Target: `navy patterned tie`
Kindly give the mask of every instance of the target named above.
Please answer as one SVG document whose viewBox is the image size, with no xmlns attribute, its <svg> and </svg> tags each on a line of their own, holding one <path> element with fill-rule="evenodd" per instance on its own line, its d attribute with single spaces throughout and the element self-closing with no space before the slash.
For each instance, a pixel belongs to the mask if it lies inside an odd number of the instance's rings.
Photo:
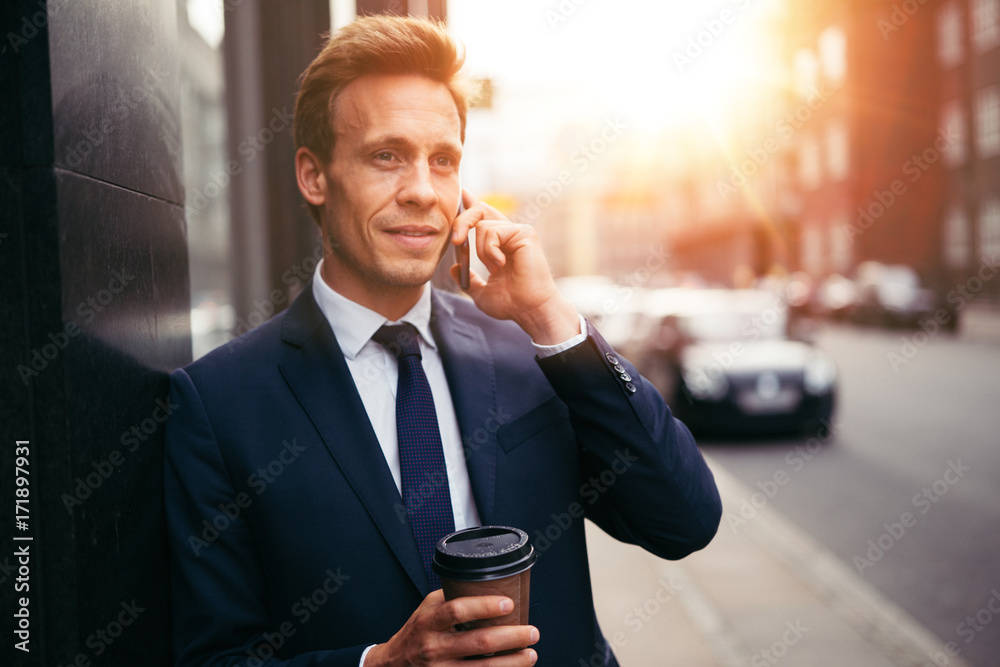
<svg viewBox="0 0 1000 667">
<path fill-rule="evenodd" d="M 402 498 L 432 591 L 440 587 L 439 577 L 432 570 L 431 563 L 437 540 L 454 530 L 454 520 L 443 450 L 432 393 L 422 366 L 419 345 L 419 335 L 413 325 L 405 324 L 383 326 L 371 337 L 397 358 L 399 371 L 396 398 L 396 416 L 401 475 Z"/>
</svg>

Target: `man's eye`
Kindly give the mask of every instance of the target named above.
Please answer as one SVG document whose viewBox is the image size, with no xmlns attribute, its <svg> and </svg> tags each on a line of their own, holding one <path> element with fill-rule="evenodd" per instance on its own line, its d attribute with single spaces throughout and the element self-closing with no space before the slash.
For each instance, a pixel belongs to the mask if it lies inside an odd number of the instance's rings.
<svg viewBox="0 0 1000 667">
<path fill-rule="evenodd" d="M 455 164 L 455 160 L 453 158 L 446 156 L 442 156 L 437 158 L 436 162 L 438 166 L 445 167 L 449 167 Z"/>
<path fill-rule="evenodd" d="M 394 155 L 390 152 L 380 152 L 375 155 L 376 160 L 383 161 L 391 161 L 394 159 Z"/>
</svg>

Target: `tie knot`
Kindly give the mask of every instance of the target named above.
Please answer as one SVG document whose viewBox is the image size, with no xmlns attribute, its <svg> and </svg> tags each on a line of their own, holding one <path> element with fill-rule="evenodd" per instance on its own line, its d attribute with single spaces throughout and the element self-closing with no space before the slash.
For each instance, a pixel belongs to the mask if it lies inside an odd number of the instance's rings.
<svg viewBox="0 0 1000 667">
<path fill-rule="evenodd" d="M 419 346 L 419 335 L 415 327 L 407 322 L 399 325 L 384 325 L 372 336 L 372 340 L 384 346 L 391 354 L 397 358 L 408 356 L 415 356 L 421 359 L 421 354 Z"/>
</svg>

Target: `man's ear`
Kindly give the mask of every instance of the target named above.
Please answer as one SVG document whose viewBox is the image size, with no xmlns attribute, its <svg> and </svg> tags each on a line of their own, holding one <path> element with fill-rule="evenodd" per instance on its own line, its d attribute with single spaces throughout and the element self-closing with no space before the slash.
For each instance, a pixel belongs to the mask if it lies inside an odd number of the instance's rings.
<svg viewBox="0 0 1000 667">
<path fill-rule="evenodd" d="M 300 147 L 297 151 L 295 157 L 295 167 L 298 187 L 305 200 L 311 205 L 322 207 L 325 203 L 328 192 L 328 187 L 322 161 L 307 147 Z"/>
</svg>

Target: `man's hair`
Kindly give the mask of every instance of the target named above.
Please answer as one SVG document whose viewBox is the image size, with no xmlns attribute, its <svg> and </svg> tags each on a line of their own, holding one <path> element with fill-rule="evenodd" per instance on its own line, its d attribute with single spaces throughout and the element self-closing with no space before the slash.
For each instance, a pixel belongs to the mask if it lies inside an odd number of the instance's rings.
<svg viewBox="0 0 1000 667">
<path fill-rule="evenodd" d="M 305 146 L 325 162 L 331 158 L 335 139 L 333 127 L 335 103 L 341 91 L 356 78 L 371 74 L 410 74 L 423 76 L 446 85 L 455 103 L 460 121 L 461 139 L 464 143 L 466 118 L 468 105 L 465 85 L 460 76 L 465 57 L 440 22 L 419 18 L 378 15 L 360 18 L 333 33 L 318 55 L 300 77 L 300 90 L 296 101 L 293 125 L 296 149 Z M 310 212 L 316 222 L 320 222 L 318 207 L 310 205 Z"/>
</svg>

